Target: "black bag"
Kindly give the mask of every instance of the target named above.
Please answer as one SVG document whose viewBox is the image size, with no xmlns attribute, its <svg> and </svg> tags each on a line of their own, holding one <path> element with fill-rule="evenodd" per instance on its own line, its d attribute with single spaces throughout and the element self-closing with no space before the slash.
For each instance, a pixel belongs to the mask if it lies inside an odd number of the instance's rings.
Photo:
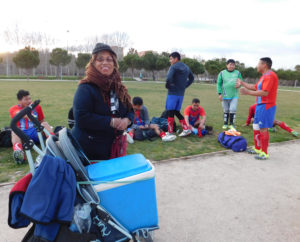
<svg viewBox="0 0 300 242">
<path fill-rule="evenodd" d="M 148 140 L 153 141 L 153 138 L 157 137 L 157 135 L 153 129 L 137 129 L 136 131 L 135 129 L 134 138 L 135 140 L 140 141 Z"/>
<path fill-rule="evenodd" d="M 11 129 L 9 127 L 5 127 L 1 129 L 0 134 L 0 147 L 12 147 L 11 136 Z"/>
</svg>

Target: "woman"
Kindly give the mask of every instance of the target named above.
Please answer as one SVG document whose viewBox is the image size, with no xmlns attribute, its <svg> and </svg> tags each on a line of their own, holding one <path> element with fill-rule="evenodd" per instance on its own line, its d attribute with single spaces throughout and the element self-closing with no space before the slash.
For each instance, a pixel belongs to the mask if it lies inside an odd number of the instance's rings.
<svg viewBox="0 0 300 242">
<path fill-rule="evenodd" d="M 93 50 L 91 59 L 87 65 L 85 78 L 80 81 L 73 102 L 73 109 L 75 121 L 75 125 L 72 130 L 72 134 L 78 141 L 89 159 L 96 160 L 105 160 L 116 157 L 118 152 L 119 155 L 126 154 L 126 137 L 124 143 L 123 132 L 132 122 L 134 116 L 130 97 L 127 89 L 121 82 L 120 74 L 118 68 L 117 56 L 110 46 L 98 42 Z"/>
</svg>

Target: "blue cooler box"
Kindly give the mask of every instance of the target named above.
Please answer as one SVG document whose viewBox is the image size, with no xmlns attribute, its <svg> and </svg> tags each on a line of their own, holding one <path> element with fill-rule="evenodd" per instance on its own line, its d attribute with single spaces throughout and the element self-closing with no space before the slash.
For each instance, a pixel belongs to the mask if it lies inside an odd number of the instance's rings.
<svg viewBox="0 0 300 242">
<path fill-rule="evenodd" d="M 155 170 L 153 165 L 141 154 L 136 154 L 104 161 L 86 167 L 91 181 L 99 181 L 99 184 L 95 185 L 94 187 L 98 194 L 100 199 L 100 204 L 109 212 L 127 229 L 131 232 L 141 228 L 150 228 L 154 229 L 158 228 L 158 220 L 156 196 L 155 183 Z"/>
</svg>

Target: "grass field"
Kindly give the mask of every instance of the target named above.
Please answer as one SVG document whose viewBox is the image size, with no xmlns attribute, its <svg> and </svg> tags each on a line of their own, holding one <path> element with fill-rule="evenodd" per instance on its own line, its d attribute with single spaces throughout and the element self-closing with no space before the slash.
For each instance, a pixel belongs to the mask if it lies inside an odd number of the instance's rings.
<svg viewBox="0 0 300 242">
<path fill-rule="evenodd" d="M 214 135 L 208 136 L 201 139 L 195 136 L 183 138 L 177 138 L 175 142 L 169 143 L 162 143 L 161 140 L 137 142 L 133 145 L 129 145 L 128 153 L 142 153 L 148 158 L 152 160 L 162 160 L 170 158 L 192 155 L 216 151 L 224 149 L 217 143 L 217 134 L 221 131 L 223 116 L 221 105 L 217 98 L 215 86 L 211 85 L 198 84 L 194 84 L 187 90 L 183 107 L 189 104 L 194 97 L 198 97 L 207 114 L 207 124 L 213 126 L 215 131 Z M 72 104 L 73 96 L 77 86 L 77 82 L 32 82 L 28 81 L 18 82 L 0 81 L 0 127 L 9 126 L 10 122 L 8 111 L 9 107 L 16 104 L 16 92 L 20 89 L 30 90 L 32 99 L 40 99 L 46 119 L 52 126 L 67 125 L 67 113 Z M 155 83 L 125 82 L 132 97 L 137 95 L 143 97 L 145 105 L 149 108 L 150 116 L 159 116 L 164 109 L 166 94 L 165 84 Z M 290 88 L 278 92 L 278 105 L 276 119 L 284 121 L 300 133 L 300 90 L 296 88 Z M 11 148 L 0 148 L 0 182 L 15 180 L 24 175 L 28 170 L 28 165 L 17 166 L 12 159 L 12 152 Z M 249 127 L 242 127 L 248 115 L 248 107 L 255 102 L 255 98 L 246 96 L 242 96 L 239 101 L 236 125 L 238 129 L 247 140 L 250 146 L 253 144 L 252 137 L 252 129 Z M 277 132 L 270 134 L 270 142 L 279 142 L 294 139 L 290 134 L 279 128 Z"/>
</svg>

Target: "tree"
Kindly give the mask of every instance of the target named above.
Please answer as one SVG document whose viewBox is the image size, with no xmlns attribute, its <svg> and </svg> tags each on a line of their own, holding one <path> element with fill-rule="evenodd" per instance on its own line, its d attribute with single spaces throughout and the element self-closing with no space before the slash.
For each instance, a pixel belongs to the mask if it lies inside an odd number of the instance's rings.
<svg viewBox="0 0 300 242">
<path fill-rule="evenodd" d="M 157 60 L 156 63 L 156 70 L 158 71 L 166 69 L 170 66 L 169 58 L 165 56 L 161 55 L 159 55 Z"/>
<path fill-rule="evenodd" d="M 154 53 L 151 51 L 147 52 L 146 53 L 143 57 L 143 65 L 144 69 L 145 69 L 152 72 L 152 75 L 154 81 L 155 79 L 155 70 L 157 70 L 157 65 L 158 55 Z"/>
<path fill-rule="evenodd" d="M 282 69 L 278 69 L 277 72 L 278 78 L 284 80 L 296 80 L 298 76 L 297 73 L 297 71 L 287 70 Z"/>
<path fill-rule="evenodd" d="M 189 58 L 186 58 L 182 59 L 182 62 L 189 66 L 191 70 L 193 73 L 194 74 L 198 76 L 198 75 L 203 74 L 205 73 L 205 69 L 203 64 L 198 61 L 199 60 Z"/>
<path fill-rule="evenodd" d="M 120 73 L 124 74 L 127 70 L 128 68 L 128 67 L 124 60 L 122 60 L 118 62 L 119 66 L 119 69 Z"/>
<path fill-rule="evenodd" d="M 31 46 L 28 46 L 23 49 L 19 50 L 17 54 L 13 59 L 13 61 L 16 65 L 19 68 L 28 70 L 27 71 L 27 79 L 29 79 L 29 69 L 32 69 L 38 66 L 40 62 L 39 56 L 39 52 L 35 49 L 30 47 Z"/>
<path fill-rule="evenodd" d="M 128 68 L 130 68 L 132 73 L 132 78 L 134 78 L 134 69 L 141 69 L 142 65 L 142 61 L 140 57 L 138 55 L 136 50 L 132 49 L 130 49 L 128 53 L 123 59 Z"/>
<path fill-rule="evenodd" d="M 142 58 L 143 68 L 147 70 L 152 72 L 153 81 L 154 80 L 156 80 L 155 71 L 157 71 L 165 69 L 169 67 L 169 58 L 165 56 L 156 54 L 151 51 L 147 52 L 146 53 Z"/>
<path fill-rule="evenodd" d="M 218 59 L 208 60 L 205 64 L 205 68 L 210 75 L 217 76 L 224 68 L 225 70 L 226 65 L 226 61 L 223 57 L 222 59 Z"/>
<path fill-rule="evenodd" d="M 240 70 L 241 74 L 243 78 L 258 78 L 260 74 L 257 72 L 256 68 L 250 67 L 246 67 L 248 68 L 244 68 L 243 70 Z"/>
<path fill-rule="evenodd" d="M 68 54 L 68 51 L 60 48 L 57 48 L 53 49 L 50 55 L 50 61 L 49 59 L 50 64 L 55 66 L 57 67 L 56 76 L 58 79 L 59 77 L 59 67 L 60 69 L 60 77 L 62 80 L 62 67 L 70 63 L 71 59 L 71 55 Z"/>
<path fill-rule="evenodd" d="M 77 67 L 79 70 L 79 72 L 84 69 L 90 60 L 92 56 L 90 55 L 92 54 L 86 53 L 79 53 L 76 59 L 75 63 Z"/>
<path fill-rule="evenodd" d="M 296 71 L 299 72 L 300 72 L 300 65 L 296 65 L 295 68 Z"/>
</svg>

